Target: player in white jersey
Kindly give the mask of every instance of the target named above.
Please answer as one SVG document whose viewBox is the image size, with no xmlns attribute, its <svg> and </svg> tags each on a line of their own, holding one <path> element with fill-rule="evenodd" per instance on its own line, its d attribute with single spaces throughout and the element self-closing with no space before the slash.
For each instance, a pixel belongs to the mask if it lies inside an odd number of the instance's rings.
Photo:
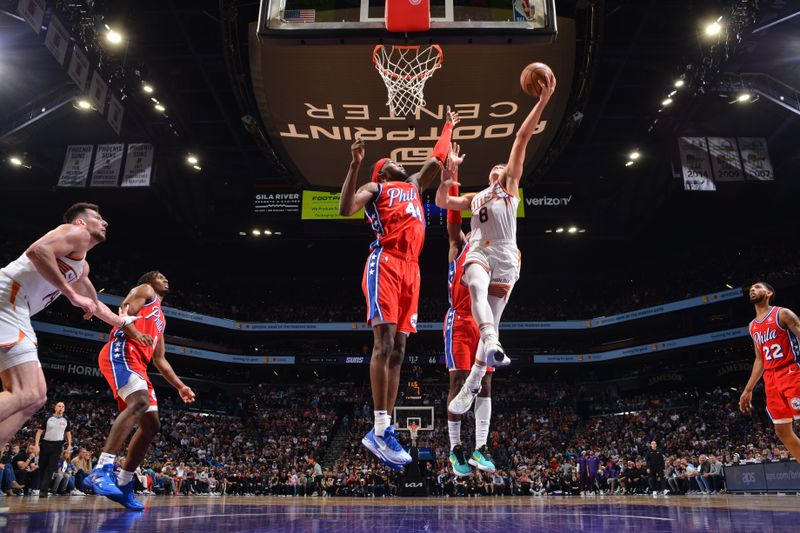
<svg viewBox="0 0 800 533">
<path fill-rule="evenodd" d="M 448 193 L 450 187 L 455 184 L 455 174 L 447 169 L 442 173 L 442 179 L 436 195 L 436 206 L 450 210 L 472 209 L 470 249 L 466 258 L 463 280 L 469 288 L 473 317 L 480 330 L 483 349 L 478 351 L 475 362 L 461 390 L 448 406 L 449 412 L 459 416 L 467 411 L 480 391 L 480 384 L 488 366 L 504 366 L 511 363 L 499 342 L 498 325 L 512 289 L 519 276 L 520 255 L 516 245 L 516 212 L 520 201 L 519 188 L 527 146 L 538 124 L 543 110 L 548 103 L 556 87 L 555 76 L 541 84 L 541 96 L 521 125 L 512 146 L 507 164 L 498 164 L 490 170 L 489 186 L 481 192 L 452 197 Z"/>
<path fill-rule="evenodd" d="M 88 278 L 89 266 L 85 258 L 88 250 L 106 239 L 107 222 L 103 220 L 95 204 L 79 203 L 69 208 L 64 216 L 64 223 L 37 240 L 17 259 L 0 270 L 0 377 L 4 386 L 0 396 L 0 444 L 7 442 L 46 401 L 46 384 L 37 355 L 37 340 L 29 318 L 53 302 L 59 295 L 64 294 L 74 306 L 83 310 L 85 320 L 95 316 L 110 325 L 125 327 L 134 341 L 147 342 L 131 324 L 139 317 L 128 316 L 125 312 L 115 313 L 98 300 L 96 291 Z"/>
</svg>

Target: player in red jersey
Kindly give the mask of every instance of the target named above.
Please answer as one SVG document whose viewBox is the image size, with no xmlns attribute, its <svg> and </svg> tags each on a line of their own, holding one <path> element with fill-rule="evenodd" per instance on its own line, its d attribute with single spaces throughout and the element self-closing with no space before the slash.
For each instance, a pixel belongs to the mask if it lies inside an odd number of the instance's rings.
<svg viewBox="0 0 800 533">
<path fill-rule="evenodd" d="M 374 428 L 362 439 L 362 444 L 382 461 L 396 470 L 411 462 L 411 457 L 400 445 L 396 438 L 390 417 L 396 400 L 407 336 L 416 332 L 417 312 L 420 282 L 418 259 L 424 242 L 425 222 L 420 193 L 427 188 L 440 170 L 449 150 L 453 126 L 458 122 L 458 116 L 448 108 L 446 124 L 430 158 L 418 173 L 409 176 L 403 166 L 387 158 L 380 159 L 372 169 L 370 182 L 356 189 L 359 170 L 365 154 L 364 141 L 359 138 L 351 145 L 352 160 L 342 188 L 339 209 L 341 215 L 350 217 L 364 207 L 376 236 L 363 273 L 362 287 L 367 303 L 367 322 L 373 329 L 374 343 L 370 365 L 370 374 L 375 420 Z"/>
<path fill-rule="evenodd" d="M 475 361 L 476 353 L 482 349 L 479 329 L 472 315 L 470 292 L 463 279 L 466 259 L 469 249 L 468 239 L 463 232 L 461 212 L 456 210 L 447 210 L 447 227 L 449 244 L 448 297 L 450 306 L 444 320 L 444 340 L 446 365 L 449 372 L 449 382 L 448 405 L 460 390 Z M 449 459 L 456 476 L 470 475 L 470 465 L 487 472 L 494 472 L 495 468 L 486 448 L 491 416 L 491 378 L 495 368 L 489 368 L 482 379 L 480 392 L 475 401 L 475 448 L 468 461 L 465 456 L 461 441 L 461 416 L 448 412 L 448 430 L 450 442 Z M 442 179 L 451 177 L 455 183 L 449 190 L 449 196 L 459 196 L 457 170 L 464 158 L 457 144 L 453 143 Z"/>
<path fill-rule="evenodd" d="M 143 275 L 122 303 L 120 308 L 140 318 L 137 323 L 138 331 L 116 328 L 112 330 L 109 342 L 101 350 L 98 360 L 100 368 L 118 401 L 120 412 L 112 426 L 95 469 L 84 479 L 84 487 L 109 498 L 132 510 L 144 510 L 144 505 L 137 501 L 133 493 L 133 473 L 143 460 L 148 447 L 160 428 L 156 396 L 152 385 L 147 375 L 147 367 L 151 359 L 165 380 L 177 389 L 182 400 L 187 404 L 195 400 L 195 393 L 181 381 L 165 358 L 165 337 L 166 319 L 161 307 L 162 300 L 169 290 L 169 283 L 164 275 L 155 270 Z M 129 443 L 125 464 L 116 482 L 113 478 L 114 463 L 132 429 L 137 423 L 139 427 Z"/>
<path fill-rule="evenodd" d="M 752 392 L 763 373 L 767 400 L 767 412 L 775 427 L 776 434 L 796 460 L 800 463 L 800 440 L 793 430 L 793 421 L 800 418 L 800 342 L 800 320 L 796 314 L 788 309 L 770 305 L 776 293 L 771 285 L 765 282 L 758 282 L 751 286 L 749 293 L 750 302 L 755 306 L 756 316 L 749 326 L 749 331 L 754 343 L 755 351 L 755 359 L 750 378 L 740 398 L 739 407 L 742 412 L 749 412 L 752 407 Z"/>
</svg>

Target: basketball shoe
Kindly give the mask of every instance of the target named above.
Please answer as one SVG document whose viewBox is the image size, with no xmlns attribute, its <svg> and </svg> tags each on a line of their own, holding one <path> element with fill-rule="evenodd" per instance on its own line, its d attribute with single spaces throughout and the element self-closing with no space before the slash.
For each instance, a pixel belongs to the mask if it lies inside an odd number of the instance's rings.
<svg viewBox="0 0 800 533">
<path fill-rule="evenodd" d="M 134 481 L 132 479 L 129 483 L 123 486 L 117 486 L 120 492 L 120 496 L 112 495 L 107 495 L 107 497 L 113 501 L 122 505 L 128 509 L 134 511 L 143 511 L 145 507 L 144 503 L 139 502 L 135 497 L 133 489 L 134 485 Z"/>
<path fill-rule="evenodd" d="M 469 410 L 475 398 L 480 393 L 481 389 L 480 384 L 476 389 L 471 388 L 465 383 L 454 398 L 448 405 L 448 410 L 451 414 L 458 415 L 462 415 Z"/>
<path fill-rule="evenodd" d="M 488 451 L 487 446 L 483 445 L 478 449 L 474 451 L 468 462 L 471 465 L 484 472 L 494 473 L 496 469 L 494 464 L 491 460 Z"/>
<path fill-rule="evenodd" d="M 486 359 L 487 365 L 495 368 L 507 366 L 511 364 L 511 360 L 506 354 L 497 337 L 494 333 L 486 336 L 484 352 L 486 355 Z"/>
<path fill-rule="evenodd" d="M 361 440 L 362 445 L 374 455 L 382 462 L 394 470 L 398 471 L 402 471 L 403 467 L 403 464 L 394 463 L 386 458 L 386 455 L 382 454 L 376 439 L 374 432 L 374 428 L 372 428 Z"/>
<path fill-rule="evenodd" d="M 109 496 L 121 497 L 122 493 L 116 483 L 113 472 L 114 464 L 107 464 L 100 468 L 96 468 L 83 480 L 83 488 L 86 490 L 92 489 L 95 494 L 111 497 Z"/>
<path fill-rule="evenodd" d="M 454 447 L 449 454 L 449 458 L 454 474 L 460 477 L 467 476 L 470 474 L 471 470 L 465 458 L 463 447 L 459 444 Z"/>
<path fill-rule="evenodd" d="M 384 432 L 384 436 L 382 437 L 375 435 L 375 440 L 379 450 L 389 462 L 400 465 L 410 464 L 412 459 L 409 453 L 405 451 L 397 439 L 393 425 L 389 425 Z"/>
</svg>

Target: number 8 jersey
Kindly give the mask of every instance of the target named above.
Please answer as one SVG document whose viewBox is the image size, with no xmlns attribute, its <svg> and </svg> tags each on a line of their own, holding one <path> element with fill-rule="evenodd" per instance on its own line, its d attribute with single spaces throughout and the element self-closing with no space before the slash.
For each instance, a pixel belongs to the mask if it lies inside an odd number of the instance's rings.
<svg viewBox="0 0 800 533">
<path fill-rule="evenodd" d="M 520 199 L 507 192 L 499 182 L 495 182 L 494 184 L 475 195 L 471 203 L 472 216 L 471 221 L 471 236 L 470 241 L 476 243 L 483 241 L 501 242 L 510 241 L 516 244 L 516 232 L 517 226 L 516 215 Z"/>
<path fill-rule="evenodd" d="M 800 370 L 800 364 L 798 358 L 800 354 L 800 346 L 798 340 L 792 332 L 780 324 L 779 319 L 780 307 L 773 306 L 761 321 L 754 319 L 749 326 L 749 331 L 755 346 L 761 356 L 765 372 L 765 380 L 774 378 L 774 372 L 791 366 L 796 370 Z"/>
</svg>

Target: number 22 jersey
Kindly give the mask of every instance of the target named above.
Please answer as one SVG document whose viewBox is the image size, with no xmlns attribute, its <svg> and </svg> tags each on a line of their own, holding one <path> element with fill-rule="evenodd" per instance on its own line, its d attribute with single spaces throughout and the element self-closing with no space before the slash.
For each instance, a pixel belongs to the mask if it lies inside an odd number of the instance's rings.
<svg viewBox="0 0 800 533">
<path fill-rule="evenodd" d="M 761 357 L 765 372 L 765 380 L 773 378 L 777 371 L 790 367 L 795 370 L 800 370 L 800 365 L 798 361 L 798 355 L 800 355 L 800 345 L 794 334 L 787 328 L 782 327 L 779 320 L 780 307 L 772 307 L 764 318 L 760 321 L 754 319 L 749 326 L 749 331 L 755 346 Z"/>
</svg>

